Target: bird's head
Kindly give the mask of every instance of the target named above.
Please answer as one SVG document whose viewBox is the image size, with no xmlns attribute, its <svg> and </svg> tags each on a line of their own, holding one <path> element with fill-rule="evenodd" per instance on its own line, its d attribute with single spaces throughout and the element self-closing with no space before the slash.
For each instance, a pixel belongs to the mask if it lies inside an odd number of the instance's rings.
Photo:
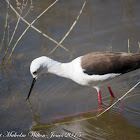
<svg viewBox="0 0 140 140">
<path fill-rule="evenodd" d="M 50 63 L 47 61 L 50 59 L 44 56 L 41 56 L 41 57 L 34 59 L 31 63 L 30 68 L 30 72 L 33 78 L 37 79 L 38 77 L 44 73 L 47 73 L 48 69 L 48 65 L 46 64 Z"/>
<path fill-rule="evenodd" d="M 28 96 L 26 100 L 29 99 L 30 95 L 35 83 L 39 76 L 40 77 L 43 73 L 47 73 L 48 72 L 48 68 L 52 65 L 53 61 L 53 60 L 45 56 L 41 56 L 41 57 L 34 59 L 31 63 L 30 68 L 30 72 L 33 78 L 33 79 L 30 90 Z"/>
</svg>

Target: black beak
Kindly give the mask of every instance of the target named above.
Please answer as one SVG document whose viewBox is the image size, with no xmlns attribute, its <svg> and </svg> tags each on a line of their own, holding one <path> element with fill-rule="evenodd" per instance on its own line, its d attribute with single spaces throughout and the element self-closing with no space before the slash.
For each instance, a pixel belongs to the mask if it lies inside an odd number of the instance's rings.
<svg viewBox="0 0 140 140">
<path fill-rule="evenodd" d="M 26 99 L 27 101 L 29 99 L 31 92 L 33 88 L 36 81 L 36 78 L 33 78 L 33 79 L 29 93 Z"/>
</svg>

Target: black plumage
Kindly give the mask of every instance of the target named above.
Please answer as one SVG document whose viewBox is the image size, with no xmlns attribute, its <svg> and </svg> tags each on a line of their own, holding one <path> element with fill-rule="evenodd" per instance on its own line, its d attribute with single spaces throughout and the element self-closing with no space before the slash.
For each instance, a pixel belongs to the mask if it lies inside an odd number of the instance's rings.
<svg viewBox="0 0 140 140">
<path fill-rule="evenodd" d="M 121 52 L 117 53 L 109 52 L 94 52 L 87 54 L 83 56 L 82 55 L 81 62 L 81 66 L 84 72 L 85 73 L 89 75 L 95 75 L 93 74 L 100 75 L 108 74 L 110 73 L 123 74 L 137 69 L 140 68 L 140 54 L 136 53 L 127 53 Z"/>
</svg>

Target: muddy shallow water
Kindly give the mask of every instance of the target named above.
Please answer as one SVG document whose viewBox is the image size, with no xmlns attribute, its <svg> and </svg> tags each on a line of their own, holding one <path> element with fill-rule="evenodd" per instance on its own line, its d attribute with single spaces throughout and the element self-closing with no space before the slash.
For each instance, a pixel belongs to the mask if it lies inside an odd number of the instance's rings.
<svg viewBox="0 0 140 140">
<path fill-rule="evenodd" d="M 57 45 L 31 28 L 26 33 L 18 43 L 13 53 L 11 61 L 7 62 L 8 57 L 17 40 L 28 25 L 20 19 L 16 32 L 4 61 L 1 65 L 0 74 L 0 133 L 1 139 L 5 137 L 7 133 L 13 131 L 18 134 L 25 134 L 25 139 L 64 139 L 89 140 L 93 139 L 106 140 L 118 139 L 127 140 L 132 139 L 136 140 L 140 139 L 140 86 L 138 86 L 125 97 L 121 102 L 116 105 L 109 111 L 97 118 L 93 118 L 101 112 L 95 111 L 99 108 L 96 90 L 88 87 L 83 87 L 75 83 L 70 80 L 52 75 L 42 75 L 37 81 L 33 90 L 29 101 L 25 101 L 28 94 L 32 78 L 29 69 L 30 64 L 33 59 L 40 56 L 45 55 L 62 62 L 68 62 L 77 57 L 93 51 L 99 51 L 128 52 L 128 45 L 131 52 L 139 52 L 139 46 L 138 44 L 140 35 L 140 1 L 136 0 L 88 0 L 79 19 L 73 29 L 64 41 L 62 45 L 68 49 L 71 53 L 70 53 L 59 47 L 54 52 L 52 56 L 50 53 L 55 47 Z M 83 0 L 66 0 L 68 1 L 60 0 L 47 12 L 38 19 L 33 25 L 41 31 L 51 37 L 58 42 L 63 38 L 76 19 L 84 2 Z M 139 69 L 135 71 L 121 76 L 110 83 L 116 97 L 119 98 L 138 82 L 140 78 L 139 73 Z M 9 7 L 9 17 L 8 19 L 9 27 L 6 31 L 5 42 L 0 46 L 0 61 L 2 61 L 8 43 L 14 31 L 17 21 L 15 13 Z M 30 23 L 51 4 L 54 2 L 53 0 L 43 1 L 34 0 L 32 3 L 33 8 L 25 18 Z M 1 24 L 0 29 L 0 40 L 2 44 L 7 10 L 7 5 L 6 1 L 2 1 L 0 7 L 0 20 Z M 103 105 L 105 109 L 114 102 L 110 96 L 105 84 L 102 88 Z M 30 0 L 22 14 L 23 16 L 27 12 L 30 5 Z M 11 1 L 12 6 L 19 12 L 15 1 Z M 36 133 L 32 138 L 32 131 Z"/>
</svg>

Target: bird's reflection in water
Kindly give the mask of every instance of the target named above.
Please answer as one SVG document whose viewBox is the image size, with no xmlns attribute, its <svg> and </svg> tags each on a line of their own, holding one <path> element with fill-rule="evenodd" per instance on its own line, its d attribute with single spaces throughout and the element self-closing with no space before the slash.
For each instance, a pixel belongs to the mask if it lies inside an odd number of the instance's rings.
<svg viewBox="0 0 140 140">
<path fill-rule="evenodd" d="M 112 137 L 113 134 L 110 133 L 111 132 L 113 133 L 113 129 L 112 131 L 111 126 L 106 123 L 106 120 L 102 119 L 102 116 L 97 118 L 95 117 L 99 114 L 113 103 L 114 99 L 110 100 L 110 104 L 108 106 L 104 104 L 102 105 L 99 104 L 99 109 L 95 110 L 91 110 L 86 112 L 81 112 L 64 116 L 54 117 L 50 119 L 48 123 L 42 123 L 40 120 L 42 119 L 38 116 L 37 116 L 35 112 L 33 111 L 32 106 L 30 100 L 28 100 L 28 101 L 32 115 L 34 119 L 34 120 L 31 126 L 30 125 L 30 129 L 34 135 L 35 136 L 41 137 L 43 135 L 48 138 L 56 138 L 61 137 L 62 139 L 68 137 L 80 139 L 84 139 L 86 138 L 87 140 L 92 138 L 92 139 L 97 137 L 99 138 L 108 137 L 106 138 Z M 121 119 L 120 115 L 115 116 L 114 114 L 115 119 L 116 117 Z M 86 121 L 86 118 L 90 118 L 90 117 L 93 119 L 87 119 Z M 104 127 L 102 126 L 106 126 L 106 128 L 104 131 Z M 84 121 L 79 121 L 82 120 Z"/>
</svg>

